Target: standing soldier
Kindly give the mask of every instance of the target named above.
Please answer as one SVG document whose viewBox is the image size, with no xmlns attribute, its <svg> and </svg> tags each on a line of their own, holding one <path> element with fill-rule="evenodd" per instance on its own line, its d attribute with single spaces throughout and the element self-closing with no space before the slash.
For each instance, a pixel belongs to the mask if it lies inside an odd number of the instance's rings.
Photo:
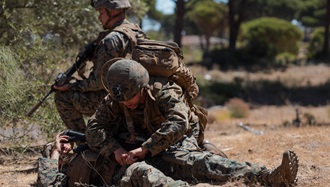
<svg viewBox="0 0 330 187">
<path fill-rule="evenodd" d="M 55 101 L 57 109 L 63 121 L 68 128 L 81 132 L 85 132 L 85 124 L 83 115 L 91 116 L 95 111 L 102 100 L 106 95 L 106 91 L 104 89 L 100 80 L 101 76 L 100 73 L 103 65 L 109 60 L 118 57 L 129 57 L 137 41 L 137 38 L 145 38 L 145 35 L 137 25 L 130 23 L 125 19 L 126 15 L 126 10 L 131 7 L 131 6 L 128 0 L 92 0 L 91 4 L 99 13 L 99 21 L 102 23 L 103 27 L 106 31 L 100 33 L 99 40 L 94 54 L 90 59 L 93 63 L 93 70 L 88 78 L 71 83 L 66 84 L 62 86 L 53 86 L 57 91 L 55 95 Z M 130 33 L 130 38 L 121 32 L 119 31 L 124 29 Z"/>
<path fill-rule="evenodd" d="M 293 151 L 285 151 L 281 165 L 274 170 L 270 170 L 251 163 L 234 161 L 206 151 L 202 151 L 198 144 L 194 134 L 199 121 L 189 109 L 186 103 L 182 88 L 175 83 L 149 76 L 147 70 L 136 61 L 124 59 L 118 61 L 111 65 L 103 82 L 105 89 L 109 92 L 95 113 L 90 119 L 86 131 L 86 139 L 90 148 L 100 154 L 112 167 L 110 173 L 114 173 L 122 166 L 128 167 L 121 182 L 121 186 L 156 186 L 166 185 L 167 176 L 173 177 L 171 181 L 183 186 L 187 184 L 175 180 L 189 180 L 226 182 L 234 179 L 243 178 L 249 183 L 259 182 L 266 185 L 275 186 L 290 186 L 295 183 L 298 170 L 298 158 Z M 108 184 L 115 182 L 110 180 Z"/>
</svg>

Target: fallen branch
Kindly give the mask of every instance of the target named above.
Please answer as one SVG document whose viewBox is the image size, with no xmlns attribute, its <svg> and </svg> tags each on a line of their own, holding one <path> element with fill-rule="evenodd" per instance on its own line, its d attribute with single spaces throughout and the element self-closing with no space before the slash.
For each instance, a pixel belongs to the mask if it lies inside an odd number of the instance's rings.
<svg viewBox="0 0 330 187">
<path fill-rule="evenodd" d="M 265 133 L 262 131 L 257 130 L 250 127 L 246 125 L 245 125 L 241 122 L 236 125 L 244 129 L 245 130 L 246 130 L 256 135 L 261 135 Z"/>
</svg>

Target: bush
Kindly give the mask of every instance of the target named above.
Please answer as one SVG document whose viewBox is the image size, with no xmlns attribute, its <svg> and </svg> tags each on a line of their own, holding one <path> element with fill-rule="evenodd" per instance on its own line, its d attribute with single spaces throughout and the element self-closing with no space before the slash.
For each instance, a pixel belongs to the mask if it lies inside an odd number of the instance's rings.
<svg viewBox="0 0 330 187">
<path fill-rule="evenodd" d="M 60 48 L 56 50 L 50 50 L 52 46 L 43 43 L 42 40 L 35 39 L 30 45 L 26 45 L 22 39 L 22 45 L 8 46 L 0 46 L 0 83 L 2 90 L 0 93 L 1 102 L 0 109 L 0 128 L 10 130 L 12 133 L 4 135 L 0 134 L 1 141 L 7 141 L 15 145 L 28 145 L 30 141 L 35 140 L 24 133 L 32 133 L 34 137 L 38 137 L 42 131 L 42 137 L 53 139 L 55 133 L 64 128 L 63 124 L 58 115 L 51 95 L 33 115 L 31 118 L 26 118 L 25 115 L 50 89 L 50 87 L 59 70 L 57 67 L 60 60 L 65 55 L 69 55 Z"/>
<path fill-rule="evenodd" d="M 275 63 L 278 65 L 283 66 L 287 66 L 287 65 L 295 63 L 297 61 L 296 56 L 296 55 L 291 54 L 293 53 L 283 52 L 285 53 L 281 53 L 277 55 L 276 55 L 275 59 Z"/>
<path fill-rule="evenodd" d="M 312 34 L 311 39 L 309 42 L 308 47 L 308 56 L 309 58 L 318 57 L 318 56 L 322 51 L 323 46 L 324 42 L 324 34 L 325 32 L 324 27 L 317 27 Z"/>
<path fill-rule="evenodd" d="M 26 92 L 29 88 L 31 86 L 29 81 L 25 79 L 25 72 L 18 68 L 20 65 L 19 57 L 8 47 L 0 46 L 0 83 L 2 90 L 0 93 L 1 102 L 0 109 L 1 122 L 4 119 L 10 119 L 14 120 L 25 110 L 24 103 Z"/>
<path fill-rule="evenodd" d="M 264 17 L 263 18 L 255 19 L 249 22 L 245 23 L 242 27 L 242 33 L 240 39 L 247 50 L 251 55 L 259 57 L 274 58 L 277 54 L 284 53 L 288 53 L 297 54 L 299 49 L 298 43 L 302 37 L 302 33 L 299 28 L 291 24 L 290 22 L 276 18 Z"/>
<path fill-rule="evenodd" d="M 242 99 L 238 98 L 232 98 L 225 104 L 228 108 L 231 114 L 231 117 L 236 118 L 241 118 L 248 117 L 250 110 L 250 109 L 247 103 L 245 103 Z"/>
</svg>

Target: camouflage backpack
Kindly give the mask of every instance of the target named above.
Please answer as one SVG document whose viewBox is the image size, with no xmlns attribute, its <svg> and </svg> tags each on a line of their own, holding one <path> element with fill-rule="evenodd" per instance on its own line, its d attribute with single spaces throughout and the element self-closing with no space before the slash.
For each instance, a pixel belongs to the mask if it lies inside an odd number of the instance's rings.
<svg viewBox="0 0 330 187">
<path fill-rule="evenodd" d="M 132 52 L 131 57 L 127 56 L 126 58 L 130 58 L 138 62 L 146 68 L 150 76 L 156 76 L 167 77 L 169 82 L 174 82 L 183 88 L 184 93 L 190 106 L 190 109 L 199 117 L 200 127 L 200 134 L 198 139 L 198 143 L 201 143 L 204 139 L 204 132 L 207 122 L 207 112 L 204 108 L 194 105 L 192 102 L 197 96 L 199 92 L 198 86 L 196 82 L 196 79 L 189 68 L 184 64 L 182 51 L 178 45 L 174 42 L 168 41 L 159 41 L 147 39 L 143 37 L 136 36 L 136 32 L 132 32 L 132 28 L 130 28 L 128 24 L 123 24 L 119 26 L 114 28 L 113 30 L 124 34 L 130 39 L 132 48 Z"/>
</svg>

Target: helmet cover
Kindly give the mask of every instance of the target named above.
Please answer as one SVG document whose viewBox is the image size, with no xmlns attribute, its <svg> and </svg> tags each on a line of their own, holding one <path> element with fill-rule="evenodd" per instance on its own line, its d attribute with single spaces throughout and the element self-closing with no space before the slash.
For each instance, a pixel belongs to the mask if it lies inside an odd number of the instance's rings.
<svg viewBox="0 0 330 187">
<path fill-rule="evenodd" d="M 139 63 L 133 60 L 121 59 L 112 64 L 109 68 L 106 75 L 105 83 L 104 85 L 112 98 L 120 102 L 125 101 L 132 99 L 135 95 L 139 93 L 143 87 L 147 86 L 149 81 L 149 75 L 147 70 Z"/>
<path fill-rule="evenodd" d="M 127 0 L 91 0 L 91 6 L 97 9 L 105 8 L 111 11 L 113 10 L 120 9 L 127 9 L 131 7 L 130 2 Z"/>
</svg>

